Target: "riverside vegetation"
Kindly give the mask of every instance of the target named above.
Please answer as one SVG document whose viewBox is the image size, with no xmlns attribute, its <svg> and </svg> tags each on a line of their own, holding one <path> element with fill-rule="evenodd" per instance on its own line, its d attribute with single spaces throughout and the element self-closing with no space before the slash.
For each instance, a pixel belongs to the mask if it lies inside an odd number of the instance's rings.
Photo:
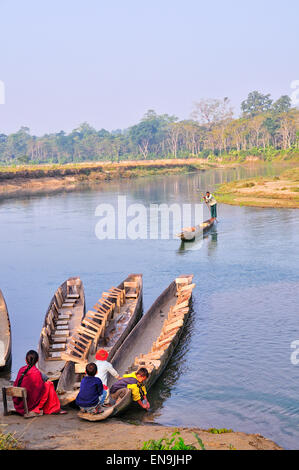
<svg viewBox="0 0 299 470">
<path fill-rule="evenodd" d="M 233 110 L 228 99 L 203 99 L 195 104 L 190 119 L 179 121 L 177 117 L 166 114 L 159 115 L 153 110 L 149 110 L 138 124 L 123 130 L 118 129 L 110 132 L 104 129 L 97 130 L 87 123 L 82 124 L 68 134 L 63 131 L 38 137 L 30 134 L 29 128 L 24 126 L 18 131 L 8 135 L 0 132 L 0 165 L 5 166 L 25 164 L 38 165 L 47 163 L 60 164 L 92 161 L 121 162 L 119 161 L 177 158 L 201 158 L 206 160 L 243 161 L 249 157 L 269 161 L 280 160 L 294 160 L 299 158 L 299 110 L 291 107 L 291 101 L 287 94 L 274 101 L 269 96 L 253 90 L 241 104 L 241 116 L 233 119 Z"/>
<path fill-rule="evenodd" d="M 167 159 L 169 160 L 141 161 L 126 161 L 118 163 L 102 162 L 71 163 L 63 165 L 59 164 L 27 165 L 18 166 L 0 167 L 0 198 L 10 197 L 18 195 L 35 194 L 63 191 L 71 191 L 75 189 L 80 189 L 84 186 L 89 186 L 96 185 L 104 181 L 109 181 L 113 179 L 127 179 L 152 175 L 175 174 L 181 174 L 194 172 L 219 166 L 219 163 L 210 163 L 205 160 L 195 159 Z"/>
</svg>

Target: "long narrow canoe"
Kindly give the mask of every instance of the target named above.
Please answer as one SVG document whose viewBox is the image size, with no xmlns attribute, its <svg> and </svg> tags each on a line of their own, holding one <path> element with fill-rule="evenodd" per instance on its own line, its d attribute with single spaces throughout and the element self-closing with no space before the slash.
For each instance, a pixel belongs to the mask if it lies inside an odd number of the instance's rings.
<svg viewBox="0 0 299 470">
<path fill-rule="evenodd" d="M 83 284 L 79 277 L 72 277 L 65 281 L 56 291 L 51 301 L 46 314 L 38 345 L 39 360 L 38 365 L 40 371 L 46 375 L 53 381 L 58 380 L 65 365 L 65 361 L 61 356 L 66 349 L 69 341 L 74 331 L 80 324 L 85 314 L 85 298 Z"/>
<path fill-rule="evenodd" d="M 195 240 L 201 233 L 205 234 L 206 233 L 213 227 L 215 220 L 216 219 L 210 219 L 194 227 L 190 227 L 182 229 L 182 231 L 178 236 L 182 241 L 187 242 L 191 242 Z"/>
<path fill-rule="evenodd" d="M 68 361 L 62 373 L 57 386 L 57 391 L 61 405 L 64 406 L 74 401 L 79 391 L 80 384 L 85 372 L 85 368 L 86 364 L 95 360 L 95 351 L 100 348 L 104 348 L 109 353 L 108 360 L 112 360 L 116 352 L 137 322 L 142 314 L 142 307 L 143 287 L 142 274 L 131 274 L 114 290 L 124 294 L 118 308 L 115 305 L 106 322 L 100 336 L 94 338 L 95 344 L 89 346 L 89 350 L 86 358 L 82 359 L 73 357 L 73 361 Z M 97 326 L 93 323 L 90 323 L 88 319 L 90 315 L 91 311 L 86 314 L 86 326 Z M 88 340 L 88 330 L 81 327 L 79 329 Z M 105 297 L 115 304 L 115 297 Z M 98 319 L 96 313 L 95 320 Z M 114 289 L 113 287 L 107 294 Z"/>
<path fill-rule="evenodd" d="M 146 367 L 149 372 L 149 377 L 146 382 L 147 391 L 154 384 L 167 365 L 178 343 L 185 323 L 189 314 L 191 297 L 194 284 L 192 284 L 193 275 L 182 275 L 171 283 L 158 298 L 136 326 L 131 332 L 115 355 L 112 361 L 113 367 L 117 370 L 120 375 L 136 371 L 141 367 Z M 101 421 L 111 416 L 117 415 L 125 410 L 132 402 L 131 392 L 128 388 L 126 395 L 114 405 L 108 408 L 101 414 L 78 413 L 78 417 L 91 421 Z M 108 382 L 109 388 L 116 381 L 113 377 Z"/>
<path fill-rule="evenodd" d="M 1 371 L 8 367 L 11 361 L 11 327 L 8 312 L 7 306 L 1 290 L 0 291 L 0 371 Z"/>
</svg>

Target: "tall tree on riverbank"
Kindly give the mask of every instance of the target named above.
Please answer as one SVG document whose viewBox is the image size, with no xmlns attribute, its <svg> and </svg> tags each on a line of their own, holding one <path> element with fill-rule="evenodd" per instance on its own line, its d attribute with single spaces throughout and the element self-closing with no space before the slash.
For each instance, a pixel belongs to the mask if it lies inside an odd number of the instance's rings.
<svg viewBox="0 0 299 470">
<path fill-rule="evenodd" d="M 179 121 L 177 117 L 166 114 L 159 115 L 153 110 L 149 110 L 137 124 L 125 130 L 118 129 L 110 132 L 104 129 L 97 130 L 85 122 L 68 134 L 63 131 L 38 137 L 30 134 L 28 128 L 23 127 L 18 131 L 7 136 L 0 132 L 0 161 L 6 164 L 47 163 L 61 163 L 87 161 L 116 161 L 131 159 L 194 157 L 211 158 L 227 155 L 233 158 L 244 158 L 248 155 L 257 155 L 262 158 L 267 155 L 274 158 L 279 151 L 290 152 L 298 148 L 299 118 L 299 110 L 291 107 L 291 99 L 285 95 L 274 101 L 268 96 L 256 91 L 249 93 L 247 100 L 242 102 L 242 116 L 233 120 L 233 111 L 228 98 L 222 100 L 212 99 L 203 99 L 195 103 L 191 119 Z"/>
<path fill-rule="evenodd" d="M 273 101 L 270 97 L 270 94 L 264 95 L 258 91 L 254 91 L 249 94 L 247 99 L 241 103 L 241 107 L 244 117 L 248 117 L 251 118 L 255 116 L 266 112 L 270 110 Z"/>
</svg>

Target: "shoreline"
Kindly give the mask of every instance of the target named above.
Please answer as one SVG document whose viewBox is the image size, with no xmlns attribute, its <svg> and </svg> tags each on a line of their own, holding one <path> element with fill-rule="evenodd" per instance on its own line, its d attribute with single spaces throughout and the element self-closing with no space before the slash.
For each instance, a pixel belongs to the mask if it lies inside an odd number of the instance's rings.
<svg viewBox="0 0 299 470">
<path fill-rule="evenodd" d="M 211 162 L 203 159 L 192 158 L 188 159 L 178 159 L 138 161 L 105 162 L 69 163 L 62 165 L 57 164 L 33 165 L 22 165 L 15 167 L 0 167 L 0 200 L 18 197 L 40 196 L 87 189 L 99 188 L 102 184 L 110 181 L 127 180 L 152 176 L 175 175 L 193 173 L 215 169 L 234 169 L 238 167 L 257 166 L 264 165 L 266 162 L 248 159 L 243 162 Z M 231 197 L 227 194 L 223 195 L 218 194 L 219 202 L 235 204 Z"/>
<path fill-rule="evenodd" d="M 216 197 L 218 202 L 231 205 L 256 207 L 267 208 L 280 208 L 299 209 L 299 168 L 295 168 L 284 172 L 279 176 L 271 177 L 258 177 L 235 181 L 229 183 L 221 184 L 215 192 Z"/>
<path fill-rule="evenodd" d="M 128 161 L 117 163 L 106 162 L 86 163 L 82 163 L 59 165 L 44 165 L 9 167 L 0 167 L 0 200 L 8 198 L 35 195 L 52 194 L 64 192 L 69 192 L 84 188 L 98 187 L 101 183 L 108 182 L 112 180 L 132 179 L 149 176 L 160 175 L 183 174 L 208 170 L 213 168 L 217 169 L 222 168 L 227 168 L 239 166 L 239 163 L 222 164 L 199 159 L 173 159 L 171 160 L 135 161 Z"/>
<path fill-rule="evenodd" d="M 0 418 L 0 432 L 13 434 L 14 438 L 18 440 L 24 449 L 28 450 L 140 450 L 144 442 L 153 439 L 157 440 L 165 437 L 169 438 L 173 432 L 178 431 L 186 444 L 192 444 L 198 447 L 197 441 L 193 433 L 197 433 L 204 445 L 206 450 L 283 450 L 278 444 L 258 434 L 248 434 L 241 432 L 228 432 L 220 434 L 214 434 L 205 430 L 193 427 L 183 427 L 165 426 L 149 422 L 137 424 L 123 421 L 115 418 L 99 423 L 92 423 L 81 420 L 77 417 L 77 411 L 70 409 L 67 415 L 56 416 L 50 415 L 28 419 L 15 415 Z"/>
</svg>

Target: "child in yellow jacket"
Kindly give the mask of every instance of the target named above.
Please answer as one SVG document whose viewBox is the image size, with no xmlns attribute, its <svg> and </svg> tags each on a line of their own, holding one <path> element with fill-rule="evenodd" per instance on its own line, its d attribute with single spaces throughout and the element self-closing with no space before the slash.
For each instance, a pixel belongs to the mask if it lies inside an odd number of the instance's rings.
<svg viewBox="0 0 299 470">
<path fill-rule="evenodd" d="M 141 368 L 136 372 L 129 374 L 124 374 L 122 378 L 112 385 L 110 389 L 110 395 L 112 399 L 116 401 L 124 396 L 126 392 L 126 389 L 131 389 L 133 401 L 137 402 L 143 409 L 147 410 L 150 408 L 150 404 L 147 399 L 147 392 L 144 383 L 148 379 L 149 374 L 146 368 Z"/>
</svg>

